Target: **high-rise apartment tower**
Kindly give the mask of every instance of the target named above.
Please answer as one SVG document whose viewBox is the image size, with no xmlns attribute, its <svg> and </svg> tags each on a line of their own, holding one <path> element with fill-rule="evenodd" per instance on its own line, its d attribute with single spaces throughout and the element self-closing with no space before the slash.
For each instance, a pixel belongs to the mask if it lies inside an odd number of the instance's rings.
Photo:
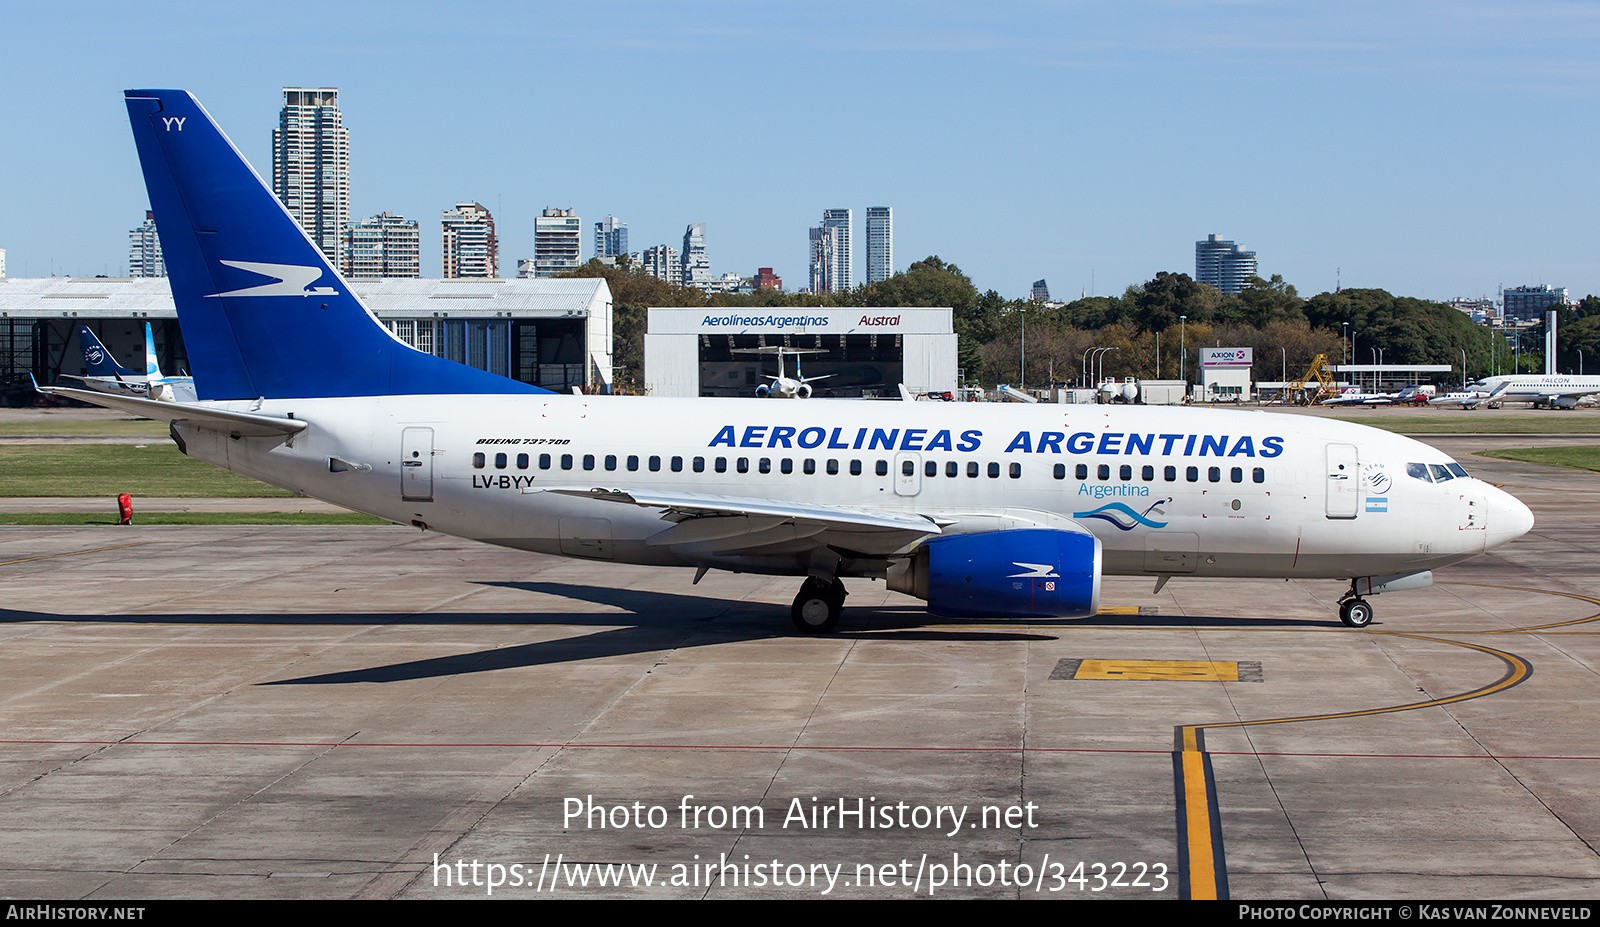
<svg viewBox="0 0 1600 927">
<path fill-rule="evenodd" d="M 541 216 L 535 217 L 535 277 L 546 278 L 575 269 L 579 266 L 581 257 L 581 218 L 577 217 L 572 209 L 545 208 Z"/>
<path fill-rule="evenodd" d="M 1197 241 L 1195 245 L 1195 278 L 1197 282 L 1208 284 L 1226 294 L 1237 294 L 1242 290 L 1246 279 L 1257 274 L 1256 253 L 1243 251 L 1232 241 L 1219 240 L 1215 234 L 1211 234 L 1206 241 Z"/>
<path fill-rule="evenodd" d="M 446 278 L 477 277 L 492 278 L 498 277 L 498 244 L 492 215 L 480 203 L 457 203 L 454 209 L 445 211 L 441 214 L 443 259 L 442 276 Z"/>
<path fill-rule="evenodd" d="M 344 262 L 340 272 L 349 279 L 420 278 L 420 231 L 418 222 L 386 211 L 371 218 L 347 224 L 344 238 Z"/>
<path fill-rule="evenodd" d="M 343 125 L 335 88 L 284 88 L 279 127 L 273 131 L 273 190 L 285 207 L 334 266 L 342 266 L 341 251 L 344 231 L 350 220 L 349 135 Z"/>
<path fill-rule="evenodd" d="M 147 210 L 143 224 L 129 232 L 129 242 L 128 277 L 167 277 L 157 230 L 153 218 L 153 212 Z"/>
<path fill-rule="evenodd" d="M 868 207 L 866 211 L 866 283 L 871 284 L 887 279 L 894 275 L 893 226 L 893 207 Z"/>
<path fill-rule="evenodd" d="M 628 247 L 628 230 L 627 223 L 609 215 L 594 225 L 594 256 L 604 261 L 617 259 L 629 254 Z"/>
</svg>

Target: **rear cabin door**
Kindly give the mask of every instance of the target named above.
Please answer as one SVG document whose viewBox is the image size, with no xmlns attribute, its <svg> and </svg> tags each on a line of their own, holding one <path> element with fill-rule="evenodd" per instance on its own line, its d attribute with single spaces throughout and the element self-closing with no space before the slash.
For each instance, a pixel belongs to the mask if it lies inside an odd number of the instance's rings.
<svg viewBox="0 0 1600 927">
<path fill-rule="evenodd" d="M 433 501 L 433 442 L 434 432 L 431 427 L 406 427 L 402 433 L 402 455 L 401 472 L 403 501 Z"/>
</svg>

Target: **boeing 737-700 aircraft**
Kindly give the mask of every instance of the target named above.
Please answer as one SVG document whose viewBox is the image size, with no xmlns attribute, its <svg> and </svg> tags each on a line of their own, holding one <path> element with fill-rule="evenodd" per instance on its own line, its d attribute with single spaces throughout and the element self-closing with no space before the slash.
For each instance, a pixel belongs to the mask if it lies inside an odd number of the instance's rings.
<svg viewBox="0 0 1600 927">
<path fill-rule="evenodd" d="M 172 423 L 172 436 L 186 455 L 396 522 L 529 551 L 609 561 L 804 576 L 791 616 L 804 632 L 827 632 L 838 623 L 846 577 L 884 579 L 889 588 L 923 598 L 937 615 L 991 618 L 1081 617 L 1098 612 L 1102 574 L 1171 577 L 1348 578 L 1340 618 L 1356 628 L 1373 620 L 1367 595 L 1429 585 L 1432 571 L 1503 545 L 1530 530 L 1533 516 L 1516 498 L 1471 477 L 1446 455 L 1413 440 L 1354 424 L 1256 412 L 1130 407 L 595 397 L 553 394 L 416 351 L 389 334 L 357 299 L 193 97 L 180 91 L 128 91 L 126 101 L 201 402 L 189 406 L 75 392 L 94 401 Z"/>
</svg>

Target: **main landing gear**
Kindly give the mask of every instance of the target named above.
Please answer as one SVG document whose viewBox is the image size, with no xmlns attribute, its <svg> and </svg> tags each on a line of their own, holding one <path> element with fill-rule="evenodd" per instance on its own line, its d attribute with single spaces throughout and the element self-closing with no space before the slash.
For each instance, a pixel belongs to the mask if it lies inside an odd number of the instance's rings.
<svg viewBox="0 0 1600 927">
<path fill-rule="evenodd" d="M 1371 624 L 1374 617 L 1374 611 L 1372 605 L 1364 599 L 1356 595 L 1353 590 L 1340 600 L 1340 618 L 1345 625 L 1352 628 L 1363 628 Z"/>
<path fill-rule="evenodd" d="M 832 632 L 839 622 L 846 593 L 842 582 L 836 578 L 829 581 L 810 577 L 805 580 L 792 605 L 792 619 L 797 629 L 806 634 L 824 634 Z"/>
</svg>

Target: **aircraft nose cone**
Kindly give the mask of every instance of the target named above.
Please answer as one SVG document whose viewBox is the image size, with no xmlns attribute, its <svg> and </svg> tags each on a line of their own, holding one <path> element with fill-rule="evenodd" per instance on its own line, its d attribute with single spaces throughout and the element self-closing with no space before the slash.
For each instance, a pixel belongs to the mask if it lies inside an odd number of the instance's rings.
<svg viewBox="0 0 1600 927">
<path fill-rule="evenodd" d="M 1494 487 L 1486 487 L 1488 511 L 1486 549 L 1497 547 L 1522 536 L 1533 528 L 1535 520 L 1530 509 L 1518 499 L 1505 491 Z"/>
</svg>

